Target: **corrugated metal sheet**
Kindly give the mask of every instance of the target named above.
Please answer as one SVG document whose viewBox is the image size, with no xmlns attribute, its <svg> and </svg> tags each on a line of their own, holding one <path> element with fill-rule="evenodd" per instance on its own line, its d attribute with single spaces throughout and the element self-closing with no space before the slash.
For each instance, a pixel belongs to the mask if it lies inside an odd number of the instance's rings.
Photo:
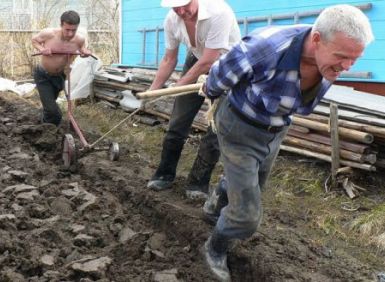
<svg viewBox="0 0 385 282">
<path fill-rule="evenodd" d="M 385 97 L 368 93 L 367 92 L 357 91 L 350 87 L 335 85 L 333 85 L 329 90 L 324 97 L 324 100 L 337 102 L 338 104 L 355 109 L 385 117 Z"/>
</svg>

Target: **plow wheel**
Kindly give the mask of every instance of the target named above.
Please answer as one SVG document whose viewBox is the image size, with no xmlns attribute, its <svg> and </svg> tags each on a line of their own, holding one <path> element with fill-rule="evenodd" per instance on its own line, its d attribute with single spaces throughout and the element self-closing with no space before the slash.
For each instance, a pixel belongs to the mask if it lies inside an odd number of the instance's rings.
<svg viewBox="0 0 385 282">
<path fill-rule="evenodd" d="M 76 148 L 75 141 L 72 135 L 70 134 L 65 134 L 62 141 L 62 156 L 64 167 L 68 169 L 72 165 L 76 163 L 76 157 L 77 159 L 76 152 Z"/>
</svg>

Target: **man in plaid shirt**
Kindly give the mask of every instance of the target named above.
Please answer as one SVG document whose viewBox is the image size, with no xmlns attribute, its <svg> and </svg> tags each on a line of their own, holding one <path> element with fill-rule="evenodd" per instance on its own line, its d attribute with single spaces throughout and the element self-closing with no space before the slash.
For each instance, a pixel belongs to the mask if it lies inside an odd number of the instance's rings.
<svg viewBox="0 0 385 282">
<path fill-rule="evenodd" d="M 261 221 L 262 214 L 261 191 L 265 183 L 291 121 L 291 115 L 295 113 L 309 115 L 342 71 L 348 70 L 363 53 L 364 49 L 374 38 L 368 18 L 358 9 L 349 5 L 336 5 L 325 9 L 319 16 L 314 25 L 271 26 L 256 30 L 247 36 L 212 66 L 204 88 L 205 94 L 212 99 L 217 98 L 225 92 L 229 93 L 216 111 L 215 121 L 225 176 L 204 205 L 204 213 L 212 218 L 218 218 L 212 235 L 205 243 L 205 256 L 210 269 L 223 281 L 228 281 L 230 277 L 226 262 L 228 246 L 232 239 L 244 239 L 249 237 L 255 232 Z"/>
</svg>

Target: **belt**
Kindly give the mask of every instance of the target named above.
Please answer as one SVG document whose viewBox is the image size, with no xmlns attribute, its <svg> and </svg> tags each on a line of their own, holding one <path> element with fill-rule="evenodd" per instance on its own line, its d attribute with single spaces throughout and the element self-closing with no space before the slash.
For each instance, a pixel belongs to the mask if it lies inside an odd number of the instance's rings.
<svg viewBox="0 0 385 282">
<path fill-rule="evenodd" d="M 235 115 L 248 124 L 258 128 L 266 130 L 268 132 L 273 133 L 277 133 L 283 130 L 285 126 L 274 126 L 261 124 L 251 119 L 246 116 L 233 106 L 230 104 L 229 103 L 229 108 Z"/>
</svg>

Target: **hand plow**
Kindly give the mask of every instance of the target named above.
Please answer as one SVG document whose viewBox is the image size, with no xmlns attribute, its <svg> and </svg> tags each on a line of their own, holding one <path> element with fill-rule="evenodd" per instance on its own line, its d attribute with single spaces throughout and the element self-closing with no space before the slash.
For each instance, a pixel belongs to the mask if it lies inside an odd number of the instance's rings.
<svg viewBox="0 0 385 282">
<path fill-rule="evenodd" d="M 71 84 L 70 73 L 67 73 L 67 91 L 65 91 L 67 102 L 67 115 L 69 124 L 78 136 L 81 144 L 81 148 L 77 148 L 74 137 L 70 133 L 66 133 L 63 137 L 62 142 L 62 158 L 65 168 L 69 168 L 76 163 L 78 158 L 82 155 L 93 150 L 108 150 L 109 159 L 112 161 L 118 160 L 119 156 L 119 144 L 116 142 L 111 142 L 108 148 L 102 147 L 97 147 L 97 145 L 109 135 L 113 131 L 141 110 L 145 110 L 146 104 L 153 103 L 165 97 L 163 96 L 176 96 L 197 93 L 201 88 L 203 83 L 199 83 L 149 91 L 137 93 L 136 96 L 129 92 L 125 96 L 125 105 L 134 110 L 130 114 L 113 127 L 101 137 L 91 144 L 87 142 L 72 113 L 71 92 L 70 88 Z M 82 54 L 78 51 L 74 52 L 63 52 L 52 52 L 52 55 L 67 55 L 67 64 L 69 64 L 71 56 Z M 42 55 L 41 53 L 36 53 L 31 56 Z M 94 59 L 98 59 L 95 56 L 91 55 Z"/>
<path fill-rule="evenodd" d="M 71 133 L 67 133 L 63 135 L 62 142 L 62 157 L 63 163 L 65 168 L 69 168 L 77 162 L 77 160 L 80 156 L 93 150 L 108 150 L 108 156 L 111 161 L 118 160 L 119 156 L 119 144 L 116 142 L 111 142 L 108 148 L 104 147 L 97 147 L 97 145 L 102 139 L 100 138 L 95 142 L 91 144 L 88 143 L 76 121 L 73 115 L 73 111 L 71 99 L 71 84 L 70 71 L 69 71 L 66 78 L 67 82 L 67 89 L 65 89 L 65 94 L 67 102 L 67 116 L 69 125 L 68 128 L 72 127 L 75 132 L 79 138 L 81 144 L 81 148 L 77 148 L 74 138 Z M 65 55 L 67 58 L 67 64 L 69 65 L 71 57 L 77 55 L 81 55 L 80 51 L 70 52 L 55 51 L 50 54 L 55 55 Z M 43 55 L 42 53 L 36 53 L 31 56 Z M 93 58 L 97 60 L 97 57 L 90 55 Z"/>
</svg>

